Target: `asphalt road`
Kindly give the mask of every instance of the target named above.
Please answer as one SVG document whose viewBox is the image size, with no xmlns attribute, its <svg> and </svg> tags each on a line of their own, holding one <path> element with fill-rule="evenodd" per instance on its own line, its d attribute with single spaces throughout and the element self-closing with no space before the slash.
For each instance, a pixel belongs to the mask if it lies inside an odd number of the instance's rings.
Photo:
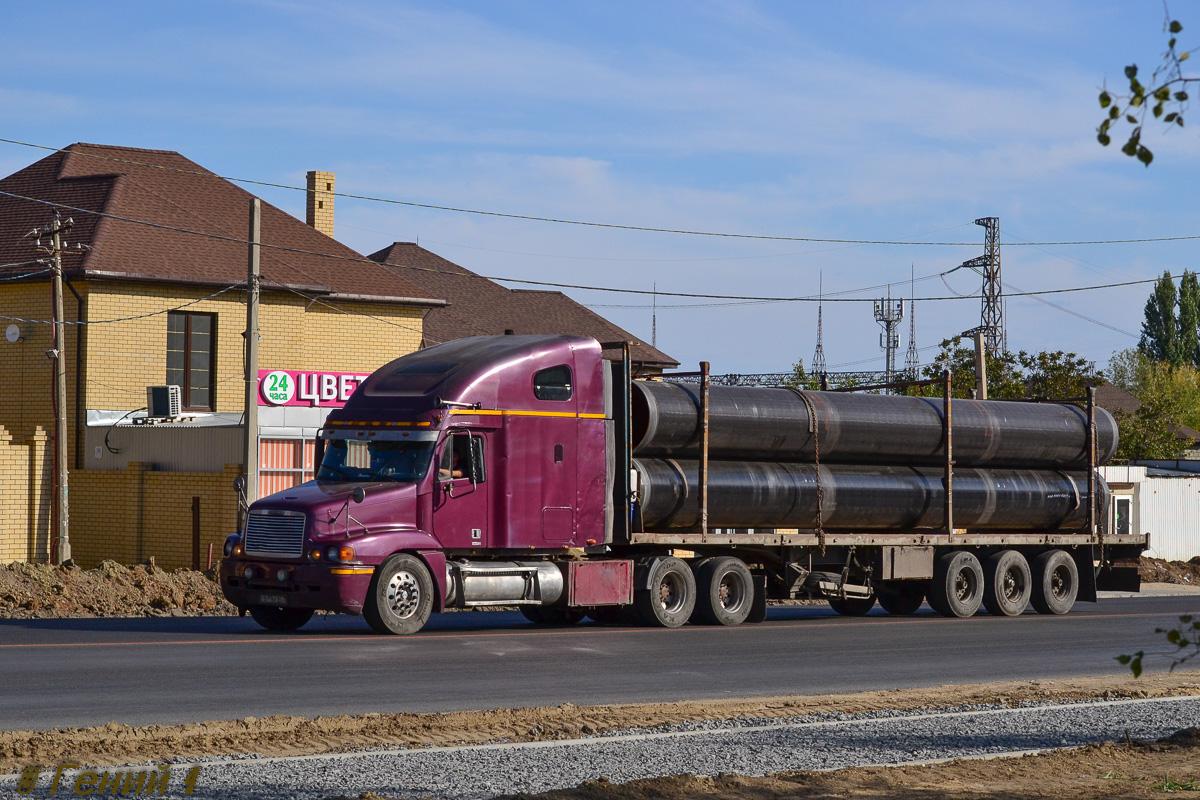
<svg viewBox="0 0 1200 800">
<path fill-rule="evenodd" d="M 537 628 L 515 613 L 464 613 L 435 616 L 428 628 L 412 638 L 373 635 L 361 619 L 339 616 L 319 617 L 295 634 L 268 634 L 247 618 L 0 620 L 0 729 L 42 729 L 118 722 L 137 725 L 289 714 L 308 716 L 345 713 L 453 710 L 521 706 L 681 700 L 712 697 L 826 693 L 990 681 L 1124 673 L 1113 656 L 1141 649 L 1161 649 L 1154 628 L 1175 622 L 1179 614 L 1200 612 L 1200 596 L 1105 599 L 1099 604 L 1080 604 L 1065 618 L 1029 614 L 1013 619 L 981 615 L 965 620 L 944 619 L 925 609 L 913 618 L 890 617 L 877 611 L 864 618 L 840 618 L 825 607 L 775 608 L 766 623 L 732 628 L 692 627 L 670 630 L 581 625 L 571 629 Z"/>
</svg>

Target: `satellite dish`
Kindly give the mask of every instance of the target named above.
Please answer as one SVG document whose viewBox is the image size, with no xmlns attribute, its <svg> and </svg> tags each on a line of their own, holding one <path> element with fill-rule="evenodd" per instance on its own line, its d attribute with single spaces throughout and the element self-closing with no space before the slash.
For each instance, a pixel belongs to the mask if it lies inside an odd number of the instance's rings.
<svg viewBox="0 0 1200 800">
<path fill-rule="evenodd" d="M 15 343 L 21 339 L 21 329 L 15 322 L 7 326 L 5 335 L 8 342 Z"/>
</svg>

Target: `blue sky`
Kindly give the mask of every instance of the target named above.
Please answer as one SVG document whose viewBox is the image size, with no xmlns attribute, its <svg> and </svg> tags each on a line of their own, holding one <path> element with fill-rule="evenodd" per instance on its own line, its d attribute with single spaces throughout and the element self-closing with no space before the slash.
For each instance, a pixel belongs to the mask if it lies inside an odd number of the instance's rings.
<svg viewBox="0 0 1200 800">
<path fill-rule="evenodd" d="M 7 2 L 0 41 L 8 66 L 0 76 L 1 136 L 58 147 L 77 141 L 176 150 L 219 174 L 302 186 L 306 169 L 334 170 L 340 191 L 467 208 L 644 226 L 821 238 L 976 242 L 974 247 L 912 247 L 775 242 L 608 230 L 474 216 L 338 199 L 336 236 L 361 252 L 412 240 L 481 274 L 568 283 L 718 294 L 792 296 L 837 292 L 892 282 L 896 296 L 909 297 L 908 276 L 935 276 L 982 252 L 981 216 L 999 216 L 1002 243 L 1200 235 L 1194 200 L 1200 163 L 1200 134 L 1189 129 L 1144 137 L 1157 156 L 1149 169 L 1094 141 L 1102 82 L 1119 86 L 1125 64 L 1154 65 L 1163 47 L 1163 6 L 1157 2 L 677 2 L 325 2 L 61 3 L 51 26 L 37 4 Z M 659 298 L 658 345 L 688 365 L 707 358 L 717 372 L 784 370 L 813 354 L 817 308 L 808 302 L 671 308 L 699 301 Z M 1128 333 L 1117 332 L 1029 299 L 1011 298 L 1005 306 L 1010 349 L 1069 349 L 1103 365 L 1113 351 L 1135 345 L 1149 286 L 1053 296 L 1052 301 Z M 1004 282 L 1025 291 L 1102 284 L 1197 268 L 1197 242 L 1002 248 Z M 825 305 L 825 350 L 830 368 L 880 368 L 883 358 L 870 304 Z M 928 347 L 979 322 L 979 300 L 917 302 L 917 345 Z M 568 291 L 638 336 L 651 339 L 651 309 L 646 296 Z M 978 292 L 980 280 L 962 271 L 916 283 L 917 298 Z M 1200 4 L 1175 2 L 1170 11 L 1185 25 L 1181 45 L 1200 44 Z M 41 158 L 37 150 L 0 144 L 0 175 Z M 262 197 L 302 218 L 303 193 L 265 189 Z"/>
</svg>

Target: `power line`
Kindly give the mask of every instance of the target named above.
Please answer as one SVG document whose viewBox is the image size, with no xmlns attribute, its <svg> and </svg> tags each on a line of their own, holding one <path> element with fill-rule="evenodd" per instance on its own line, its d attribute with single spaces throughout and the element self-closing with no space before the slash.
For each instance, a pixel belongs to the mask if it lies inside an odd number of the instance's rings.
<svg viewBox="0 0 1200 800">
<path fill-rule="evenodd" d="M 862 245 L 957 247 L 978 247 L 977 242 L 918 242 L 895 240 L 854 239 L 788 236 L 693 230 L 588 221 L 474 209 L 339 192 L 328 192 L 331 196 L 423 209 L 528 221 L 608 229 L 732 239 Z M 213 173 L 189 170 L 31 143 L 0 137 L 0 142 L 55 152 L 69 153 L 111 162 L 264 187 L 307 192 L 307 188 L 259 180 L 217 175 Z M 1007 246 L 1062 246 L 1147 243 L 1200 239 L 1200 235 L 1082 241 L 1036 242 L 1012 242 Z"/>
<path fill-rule="evenodd" d="M 67 325 L 84 326 L 117 323 L 131 321 L 153 317 L 179 310 L 212 299 L 240 286 L 244 286 L 245 282 L 240 282 L 227 286 L 211 294 L 182 304 L 175 307 L 133 316 L 100 320 L 74 321 L 62 319 L 61 324 Z M 31 324 L 58 324 L 53 320 L 31 319 L 4 315 L 0 315 L 0 319 Z"/>
<path fill-rule="evenodd" d="M 398 274 L 396 270 L 400 269 L 537 286 L 637 295 L 649 295 L 735 301 L 874 303 L 874 299 L 839 297 L 727 295 L 705 293 L 658 291 L 521 279 L 501 276 L 469 275 L 453 271 L 407 265 L 388 264 L 361 257 L 346 256 L 260 242 L 261 247 L 281 252 L 305 255 L 374 266 Z M 175 232 L 239 244 L 251 244 L 248 240 L 233 236 L 209 233 L 107 213 L 29 197 L 1 190 L 0 195 L 68 210 Z M 1010 297 L 1033 296 L 1111 289 L 1157 282 L 1158 277 L 1114 283 L 1006 294 Z M 963 296 L 931 296 L 912 298 L 922 302 L 963 300 Z"/>
</svg>

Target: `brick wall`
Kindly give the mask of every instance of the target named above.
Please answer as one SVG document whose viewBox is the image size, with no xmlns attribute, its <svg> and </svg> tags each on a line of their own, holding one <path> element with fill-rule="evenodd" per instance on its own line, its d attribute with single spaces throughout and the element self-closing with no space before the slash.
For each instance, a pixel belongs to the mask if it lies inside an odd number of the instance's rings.
<svg viewBox="0 0 1200 800">
<path fill-rule="evenodd" d="M 89 321 L 142 317 L 125 321 L 69 328 L 66 345 L 69 440 L 72 466 L 87 462 L 80 444 L 86 409 L 130 411 L 145 406 L 145 387 L 165 383 L 167 316 L 160 311 L 199 300 L 183 310 L 216 314 L 214 411 L 240 412 L 244 409 L 242 350 L 245 310 L 243 293 L 235 290 L 203 301 L 215 288 L 93 282 L 75 284 L 83 303 L 66 293 L 65 318 L 75 320 L 79 314 Z M 158 472 L 150 465 L 117 473 L 73 469 L 70 476 L 70 528 L 73 557 L 88 566 L 106 558 L 137 562 L 152 554 L 162 566 L 191 566 L 191 497 L 201 497 L 202 552 L 211 540 L 218 548 L 237 521 L 231 474 Z M 0 372 L 7 382 L 0 396 L 0 495 L 0 561 L 48 559 L 52 473 L 49 431 L 53 422 L 49 324 L 21 322 L 23 341 L 11 344 L 0 338 Z M 261 368 L 369 373 L 386 362 L 417 349 L 422 337 L 422 309 L 369 303 L 313 302 L 296 294 L 264 291 L 260 308 L 260 364 Z M 34 320 L 50 319 L 49 284 L 0 285 L 0 314 Z M 76 376 L 82 374 L 83 390 L 76 392 Z"/>
</svg>

